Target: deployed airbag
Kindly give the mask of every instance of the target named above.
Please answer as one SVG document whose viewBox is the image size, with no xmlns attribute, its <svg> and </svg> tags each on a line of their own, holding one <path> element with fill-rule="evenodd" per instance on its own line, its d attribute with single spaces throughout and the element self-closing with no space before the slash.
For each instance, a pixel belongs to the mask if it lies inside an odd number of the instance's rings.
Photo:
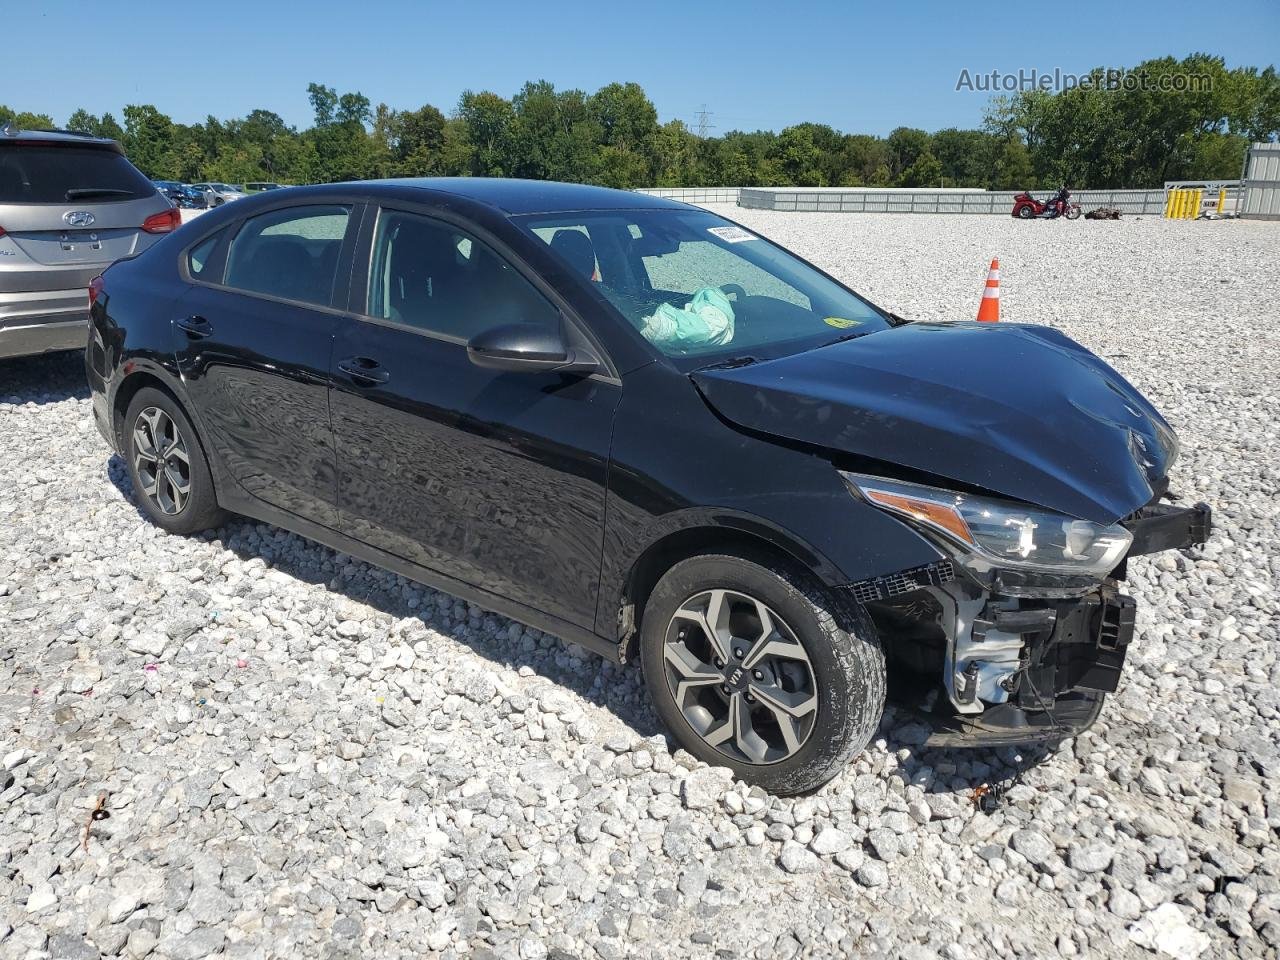
<svg viewBox="0 0 1280 960">
<path fill-rule="evenodd" d="M 681 309 L 666 303 L 659 306 L 655 313 L 642 321 L 641 332 L 651 343 L 681 348 L 726 345 L 733 339 L 735 317 L 731 302 L 718 287 L 707 286 L 699 289 L 688 304 Z"/>
</svg>

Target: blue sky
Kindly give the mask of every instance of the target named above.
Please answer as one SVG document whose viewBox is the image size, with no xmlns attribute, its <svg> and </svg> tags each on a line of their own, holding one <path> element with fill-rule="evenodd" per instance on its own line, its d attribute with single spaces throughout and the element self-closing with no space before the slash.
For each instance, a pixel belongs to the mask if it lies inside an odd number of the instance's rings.
<svg viewBox="0 0 1280 960">
<path fill-rule="evenodd" d="M 431 0 L 300 0 L 294 3 L 234 0 L 212 4 L 153 3 L 148 0 L 3 0 L 4 67 L 0 103 L 50 114 L 62 124 L 76 107 L 119 114 L 125 103 L 151 103 L 181 122 L 241 116 L 257 106 L 276 111 L 290 124 L 309 125 L 308 81 L 357 91 L 400 110 L 431 103 L 449 113 L 466 88 L 512 95 L 526 79 L 542 79 L 591 91 L 615 79 L 639 81 L 656 104 L 661 120 L 682 119 L 692 127 L 704 103 L 715 135 L 731 129 L 777 129 L 802 120 L 822 121 L 844 131 L 884 134 L 899 124 L 931 129 L 979 124 L 988 93 L 955 91 L 962 69 L 977 73 L 1026 70 L 1082 72 L 1093 66 L 1126 66 L 1154 56 L 1202 51 L 1224 56 L 1229 66 L 1275 64 L 1280 44 L 1280 4 L 1274 0 L 1223 0 L 1212 5 L 1161 0 L 1109 0 L 1037 5 L 998 0 L 981 4 L 880 0 L 876 2 L 639 2 L 435 2 Z"/>
</svg>

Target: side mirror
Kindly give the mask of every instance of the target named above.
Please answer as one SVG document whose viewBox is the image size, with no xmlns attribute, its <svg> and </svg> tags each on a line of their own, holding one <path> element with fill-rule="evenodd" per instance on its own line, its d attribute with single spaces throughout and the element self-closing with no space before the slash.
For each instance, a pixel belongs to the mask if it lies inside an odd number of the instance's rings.
<svg viewBox="0 0 1280 960">
<path fill-rule="evenodd" d="M 508 324 L 495 327 L 478 334 L 469 341 L 467 347 L 469 360 L 481 368 L 518 372 L 554 372 L 587 375 L 596 371 L 599 365 L 598 359 L 588 351 L 571 348 L 558 331 L 534 324 Z"/>
</svg>

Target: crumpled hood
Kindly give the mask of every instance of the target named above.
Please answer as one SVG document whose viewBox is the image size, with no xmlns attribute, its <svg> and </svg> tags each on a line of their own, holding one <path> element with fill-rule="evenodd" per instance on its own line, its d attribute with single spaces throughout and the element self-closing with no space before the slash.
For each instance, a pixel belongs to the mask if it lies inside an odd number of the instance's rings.
<svg viewBox="0 0 1280 960">
<path fill-rule="evenodd" d="M 799 354 L 739 367 L 701 370 L 690 375 L 710 405 L 730 422 L 751 430 L 924 471 L 1095 522 L 1111 523 L 1150 501 L 1177 448 L 1172 431 L 1151 404 L 1106 363 L 1064 335 L 1046 326 L 967 323 L 913 323 Z"/>
</svg>

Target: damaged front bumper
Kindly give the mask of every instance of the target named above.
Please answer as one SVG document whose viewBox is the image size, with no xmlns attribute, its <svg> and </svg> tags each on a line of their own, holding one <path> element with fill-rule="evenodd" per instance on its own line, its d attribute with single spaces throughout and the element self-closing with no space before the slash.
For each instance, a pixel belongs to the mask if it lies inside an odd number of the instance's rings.
<svg viewBox="0 0 1280 960">
<path fill-rule="evenodd" d="M 1105 694 L 1117 689 L 1135 624 L 1136 603 L 1109 582 L 1082 598 L 1036 602 L 1022 596 L 1014 605 L 1000 598 L 990 598 L 972 622 L 967 642 L 954 645 L 960 656 L 953 661 L 952 709 L 935 716 L 930 745 L 1000 745 L 1062 739 L 1086 730 L 1098 716 Z"/>
<path fill-rule="evenodd" d="M 936 625 L 935 647 L 944 683 L 923 702 L 921 712 L 932 728 L 929 746 L 994 746 L 1061 740 L 1081 733 L 1095 722 L 1107 693 L 1117 690 L 1135 624 L 1136 602 L 1118 589 L 1130 557 L 1205 543 L 1211 530 L 1211 510 L 1205 503 L 1184 509 L 1155 501 L 1122 521 L 1134 538 L 1125 560 L 1101 583 L 1067 585 L 1059 580 L 1047 580 L 1039 590 L 1031 579 L 977 581 L 959 564 L 946 563 L 854 585 L 854 592 L 882 627 L 898 614 L 927 612 Z M 911 670 L 925 670 L 918 657 Z M 930 643 L 923 634 L 915 642 Z"/>
</svg>

